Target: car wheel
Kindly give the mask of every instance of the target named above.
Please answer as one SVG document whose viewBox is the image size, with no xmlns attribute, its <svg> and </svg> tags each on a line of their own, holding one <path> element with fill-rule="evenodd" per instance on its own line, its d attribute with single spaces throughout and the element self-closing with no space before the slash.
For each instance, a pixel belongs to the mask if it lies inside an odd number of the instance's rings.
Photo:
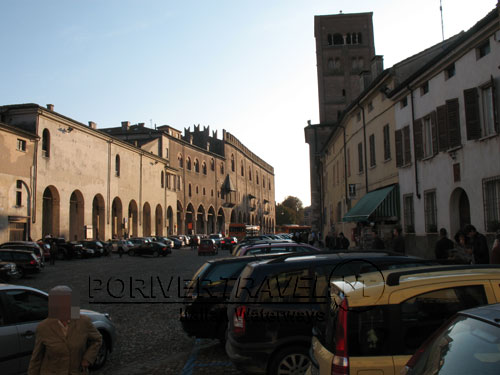
<svg viewBox="0 0 500 375">
<path fill-rule="evenodd" d="M 159 256 L 159 252 L 156 250 L 152 253 L 153 257 L 158 257 Z"/>
<path fill-rule="evenodd" d="M 128 253 L 129 256 L 134 256 L 135 254 L 134 250 L 129 250 Z"/>
<path fill-rule="evenodd" d="M 103 337 L 102 343 L 97 355 L 96 359 L 93 365 L 91 366 L 92 370 L 96 370 L 102 367 L 105 363 L 107 359 L 107 356 L 109 351 L 107 341 L 105 337 L 105 334 L 101 332 L 101 334 Z"/>
<path fill-rule="evenodd" d="M 310 361 L 308 355 L 308 351 L 305 347 L 299 346 L 291 346 L 280 351 L 274 356 L 271 362 L 269 370 L 269 374 L 275 375 L 294 374 L 305 374 L 310 364 Z"/>
</svg>

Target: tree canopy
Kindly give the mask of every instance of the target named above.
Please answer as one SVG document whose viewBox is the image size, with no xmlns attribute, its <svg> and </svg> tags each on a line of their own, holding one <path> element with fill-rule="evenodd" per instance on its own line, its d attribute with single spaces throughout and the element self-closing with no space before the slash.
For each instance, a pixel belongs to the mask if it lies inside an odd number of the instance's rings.
<svg viewBox="0 0 500 375">
<path fill-rule="evenodd" d="M 302 224 L 304 217 L 304 210 L 303 205 L 300 199 L 296 197 L 292 196 L 288 196 L 282 203 L 278 203 L 276 207 L 276 225 L 291 224 Z"/>
</svg>

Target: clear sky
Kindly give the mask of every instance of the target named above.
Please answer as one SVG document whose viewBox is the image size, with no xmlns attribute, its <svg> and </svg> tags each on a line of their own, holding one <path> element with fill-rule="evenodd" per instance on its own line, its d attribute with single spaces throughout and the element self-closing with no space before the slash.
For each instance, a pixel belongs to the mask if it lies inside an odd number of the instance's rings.
<svg viewBox="0 0 500 375">
<path fill-rule="evenodd" d="M 274 167 L 277 203 L 289 195 L 298 196 L 306 206 L 310 204 L 308 145 L 304 141 L 304 128 L 310 119 L 313 124 L 319 122 L 314 31 L 314 15 L 363 12 L 373 12 L 376 54 L 383 55 L 386 68 L 442 40 L 439 0 L 337 0 L 175 0 L 0 0 L 0 105 L 21 103 L 54 104 L 57 112 L 81 122 L 95 121 L 100 128 L 119 126 L 121 121 L 143 122 L 150 126 L 167 124 L 181 130 L 195 124 L 208 125 L 221 136 L 223 128 L 229 131 L 252 151 Z M 497 0 L 442 0 L 445 38 L 469 28 L 495 7 Z"/>
</svg>

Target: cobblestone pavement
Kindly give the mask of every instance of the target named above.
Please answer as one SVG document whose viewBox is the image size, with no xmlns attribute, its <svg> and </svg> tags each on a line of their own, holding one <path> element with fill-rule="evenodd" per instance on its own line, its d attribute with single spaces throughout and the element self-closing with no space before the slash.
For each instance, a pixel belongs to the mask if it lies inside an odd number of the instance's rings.
<svg viewBox="0 0 500 375">
<path fill-rule="evenodd" d="M 117 328 L 117 340 L 116 345 L 105 366 L 94 374 L 106 375 L 173 374 L 239 374 L 227 357 L 223 346 L 216 340 L 196 340 L 185 334 L 178 319 L 181 305 L 173 302 L 179 301 L 179 292 L 184 284 L 183 280 L 191 278 L 196 270 L 210 257 L 198 257 L 195 252 L 187 248 L 176 250 L 166 258 L 132 257 L 125 255 L 121 258 L 114 254 L 109 257 L 67 261 L 57 261 L 55 266 L 47 265 L 41 274 L 16 281 L 19 284 L 33 287 L 46 291 L 57 285 L 67 285 L 80 292 L 80 307 L 109 313 Z M 216 257 L 226 257 L 228 252 L 222 251 Z M 95 302 L 115 302 L 118 300 L 123 303 L 104 304 Z M 103 290 L 98 291 L 100 282 Z M 115 298 L 110 297 L 107 288 Z"/>
</svg>

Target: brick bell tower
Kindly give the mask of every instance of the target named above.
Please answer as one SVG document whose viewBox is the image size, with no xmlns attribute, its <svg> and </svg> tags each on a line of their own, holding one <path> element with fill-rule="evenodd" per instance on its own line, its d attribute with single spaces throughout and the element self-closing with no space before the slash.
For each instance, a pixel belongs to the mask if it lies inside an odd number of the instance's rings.
<svg viewBox="0 0 500 375">
<path fill-rule="evenodd" d="M 322 172 L 322 167 L 319 162 L 319 155 L 329 137 L 334 125 L 343 111 L 360 93 L 360 73 L 370 70 L 371 59 L 375 56 L 375 52 L 372 17 L 373 13 L 364 13 L 342 14 L 315 16 L 314 30 L 316 46 L 319 108 L 320 124 L 310 125 L 305 128 L 305 139 L 310 147 L 311 218 L 313 230 L 322 230 L 322 220 L 321 187 L 320 180 Z"/>
</svg>

